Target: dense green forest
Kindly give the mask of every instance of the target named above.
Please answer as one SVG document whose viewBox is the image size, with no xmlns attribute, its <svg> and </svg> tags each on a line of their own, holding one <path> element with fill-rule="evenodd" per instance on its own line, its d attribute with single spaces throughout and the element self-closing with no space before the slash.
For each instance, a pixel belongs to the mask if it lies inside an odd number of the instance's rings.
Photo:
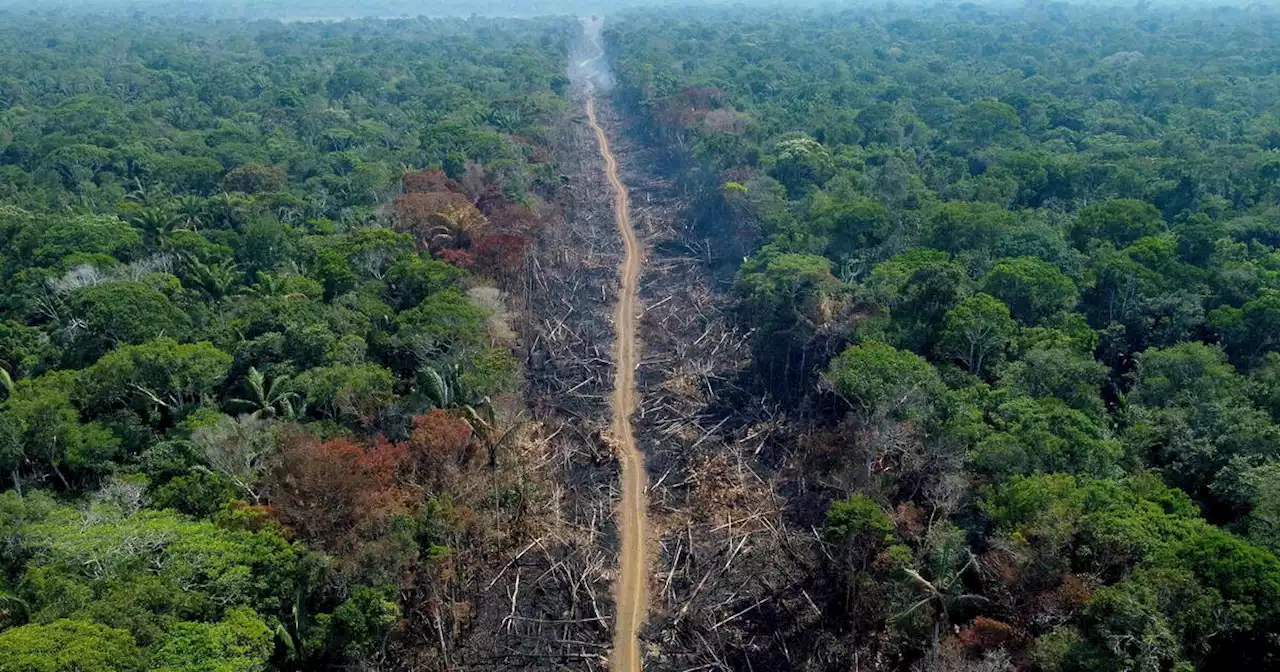
<svg viewBox="0 0 1280 672">
<path fill-rule="evenodd" d="M 494 461 L 521 376 L 502 295 L 512 289 L 539 222 L 540 197 L 560 184 L 549 150 L 549 132 L 565 109 L 564 50 L 571 23 L 472 20 L 282 24 L 8 14 L 0 25 L 0 423 L 0 671 L 324 669 L 375 664 L 412 645 L 425 626 L 410 611 L 467 574 L 454 555 L 520 499 L 505 493 L 477 514 L 452 493 Z"/>
<path fill-rule="evenodd" d="M 750 363 L 708 372 L 694 387 L 732 388 L 706 432 L 639 437 L 643 443 L 722 451 L 713 434 L 749 406 L 775 409 L 758 447 L 711 456 L 709 479 L 651 461 L 653 612 L 642 642 L 646 668 L 667 670 L 1172 671 L 1280 668 L 1280 13 L 1264 8 L 1103 7 L 1034 1 L 1013 9 L 960 4 L 768 9 L 748 5 L 630 10 L 609 18 L 603 38 L 614 87 L 600 108 L 629 177 L 661 175 L 634 192 L 645 237 L 672 200 L 709 284 L 750 351 Z M 603 669 L 609 646 L 616 460 L 605 434 L 606 326 L 615 251 L 600 232 L 609 204 L 598 165 L 566 67 L 580 28 L 572 18 L 372 20 L 283 24 L 273 3 L 156 2 L 89 13 L 0 11 L 0 672 Z M 782 513 L 769 521 L 778 549 L 752 531 L 712 554 L 695 555 L 724 525 L 662 529 L 670 494 L 732 473 L 750 473 Z M 582 361 L 556 368 L 526 335 L 570 332 Z M 665 366 L 673 338 L 641 322 L 646 367 Z M 653 246 L 641 286 L 661 285 L 672 244 Z M 330 18 L 364 10 L 320 0 L 287 18 Z M 522 451 L 579 479 L 548 483 Z M 705 583 L 716 610 L 690 609 Z M 741 560 L 764 547 L 774 566 Z M 592 250 L 543 249 L 570 239 Z"/>
<path fill-rule="evenodd" d="M 753 333 L 755 392 L 775 398 L 797 425 L 819 428 L 798 442 L 807 480 L 851 485 L 827 488 L 823 508 L 796 512 L 800 526 L 823 528 L 826 548 L 812 572 L 830 635 L 797 635 L 784 666 L 838 658 L 873 668 L 1100 670 L 1272 669 L 1280 664 L 1280 404 L 1280 15 L 1261 9 L 1114 9 L 1039 2 L 1004 11 L 967 4 L 821 11 L 701 9 L 628 14 L 605 32 L 618 83 L 616 99 L 690 201 L 700 234 L 716 242 L 722 273 L 732 274 L 739 321 Z"/>
</svg>

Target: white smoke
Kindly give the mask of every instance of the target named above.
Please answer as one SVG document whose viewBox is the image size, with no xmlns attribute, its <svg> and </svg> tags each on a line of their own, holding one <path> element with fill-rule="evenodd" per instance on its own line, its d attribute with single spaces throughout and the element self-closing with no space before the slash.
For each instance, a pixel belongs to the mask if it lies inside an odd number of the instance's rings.
<svg viewBox="0 0 1280 672">
<path fill-rule="evenodd" d="M 595 91 L 607 92 L 613 87 L 614 81 L 605 58 L 602 34 L 604 18 L 592 16 L 580 18 L 581 32 L 570 48 L 567 76 L 574 85 L 584 87 L 588 92 Z"/>
</svg>

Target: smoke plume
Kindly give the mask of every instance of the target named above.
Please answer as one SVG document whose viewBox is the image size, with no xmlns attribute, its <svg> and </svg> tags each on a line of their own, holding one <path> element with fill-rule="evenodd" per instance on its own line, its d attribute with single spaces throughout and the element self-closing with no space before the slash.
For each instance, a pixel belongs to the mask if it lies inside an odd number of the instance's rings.
<svg viewBox="0 0 1280 672">
<path fill-rule="evenodd" d="M 567 75 L 573 85 L 583 87 L 589 92 L 595 91 L 606 92 L 612 88 L 614 81 L 604 57 L 604 50 L 602 34 L 604 18 L 592 16 L 580 18 L 581 31 L 578 37 L 571 46 Z"/>
</svg>

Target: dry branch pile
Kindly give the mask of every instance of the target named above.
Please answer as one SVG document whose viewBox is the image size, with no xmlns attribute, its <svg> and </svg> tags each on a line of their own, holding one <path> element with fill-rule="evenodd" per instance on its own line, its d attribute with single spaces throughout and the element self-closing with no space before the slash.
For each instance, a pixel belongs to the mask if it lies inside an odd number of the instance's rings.
<svg viewBox="0 0 1280 672">
<path fill-rule="evenodd" d="M 529 498 L 532 509 L 521 531 L 503 530 L 502 555 L 486 565 L 473 586 L 478 610 L 459 653 L 450 663 L 456 669 L 554 669 L 595 670 L 607 667 L 613 615 L 612 586 L 616 570 L 615 508 L 619 465 L 602 432 L 608 426 L 612 331 L 610 317 L 615 294 L 619 247 L 600 160 L 583 115 L 573 115 L 559 130 L 559 153 L 563 184 L 557 202 L 540 212 L 544 225 L 535 252 L 525 266 L 521 285 L 511 292 L 520 304 L 518 353 L 525 360 L 528 385 L 526 395 L 532 414 L 529 436 L 498 472 L 525 490 L 511 494 Z"/>
<path fill-rule="evenodd" d="M 716 287 L 710 271 L 713 242 L 697 236 L 673 187 L 641 169 L 656 164 L 643 150 L 620 137 L 614 141 L 631 194 L 633 219 L 649 253 L 641 279 L 643 360 L 640 369 L 641 405 L 635 420 L 649 471 L 651 510 L 657 554 L 650 586 L 654 601 L 646 634 L 648 670 L 793 669 L 812 659 L 812 651 L 804 639 L 822 636 L 823 609 L 811 597 L 822 551 L 813 530 L 795 525 L 783 495 L 797 488 L 789 447 L 796 444 L 780 411 L 744 389 L 752 335 L 738 328 L 727 312 L 731 303 L 727 287 Z M 616 118 L 608 120 L 610 128 L 622 127 Z"/>
</svg>

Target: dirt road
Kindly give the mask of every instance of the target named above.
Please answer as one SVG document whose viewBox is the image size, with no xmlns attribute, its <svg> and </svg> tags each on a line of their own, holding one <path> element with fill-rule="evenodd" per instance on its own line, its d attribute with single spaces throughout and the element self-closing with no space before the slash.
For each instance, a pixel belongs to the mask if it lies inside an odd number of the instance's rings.
<svg viewBox="0 0 1280 672">
<path fill-rule="evenodd" d="M 594 95 L 587 98 L 587 116 L 605 162 L 607 179 L 613 191 L 615 220 L 624 245 L 624 257 L 620 270 L 621 285 L 614 314 L 616 334 L 614 363 L 616 370 L 613 397 L 613 435 L 619 446 L 622 469 L 622 498 L 619 519 L 621 542 L 620 573 L 616 588 L 616 613 L 612 667 L 613 672 L 640 672 L 642 666 L 637 635 L 644 621 L 648 602 L 645 533 L 647 521 L 646 475 L 643 456 L 635 442 L 631 417 L 636 405 L 635 373 L 638 362 L 636 350 L 637 293 L 642 254 L 638 240 L 630 219 L 628 192 L 620 177 L 617 159 L 609 148 L 608 140 L 596 116 Z"/>
</svg>

